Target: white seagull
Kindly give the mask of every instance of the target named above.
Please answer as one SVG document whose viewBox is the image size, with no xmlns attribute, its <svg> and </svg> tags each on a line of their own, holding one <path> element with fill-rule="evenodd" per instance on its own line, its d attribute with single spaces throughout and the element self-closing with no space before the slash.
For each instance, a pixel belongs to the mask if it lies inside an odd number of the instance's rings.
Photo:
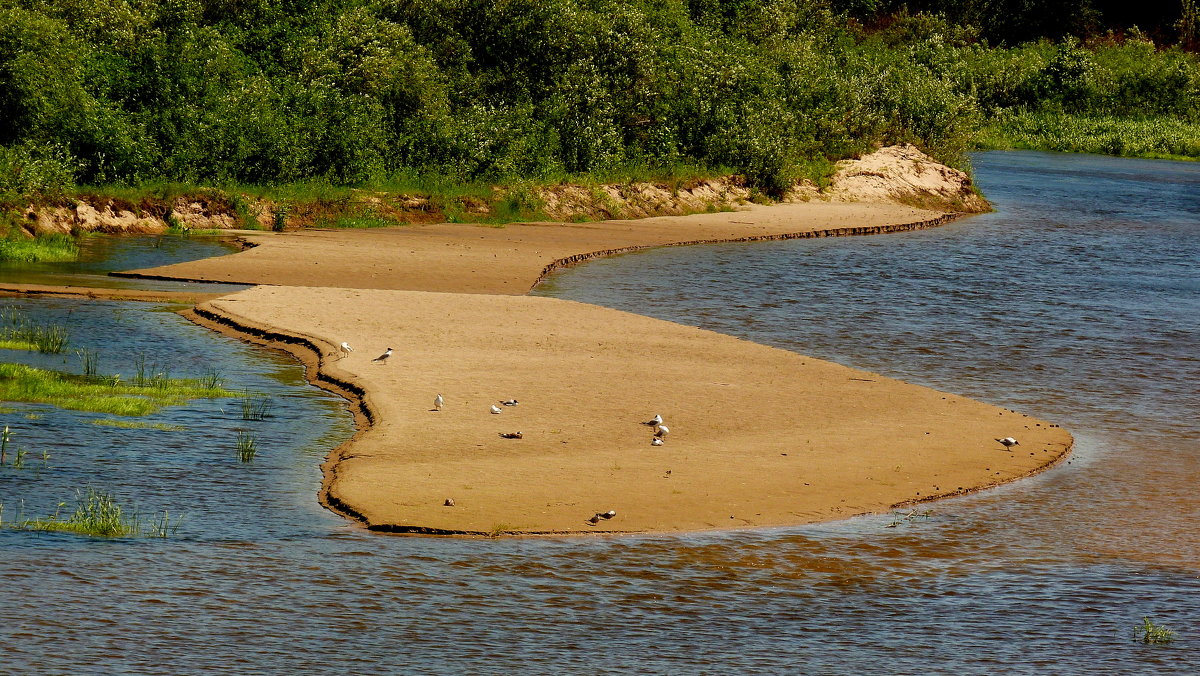
<svg viewBox="0 0 1200 676">
<path fill-rule="evenodd" d="M 656 439 L 661 439 L 668 435 L 670 431 L 668 427 L 664 425 L 659 425 L 654 435 Z"/>
<path fill-rule="evenodd" d="M 386 363 L 392 354 L 394 349 L 389 347 L 383 354 L 376 358 L 372 360 L 372 362 L 381 363 Z"/>
<path fill-rule="evenodd" d="M 499 414 L 503 411 L 502 410 L 494 404 L 490 406 L 490 412 L 493 414 Z"/>
<path fill-rule="evenodd" d="M 997 438 L 996 441 L 1000 443 L 1006 447 L 1006 449 L 1011 449 L 1012 446 L 1019 445 L 1019 442 L 1015 438 L 1011 437 Z"/>
<path fill-rule="evenodd" d="M 346 342 L 342 342 L 339 347 L 342 357 L 348 356 L 354 349 Z"/>
<path fill-rule="evenodd" d="M 651 420 L 641 423 L 641 424 L 649 426 L 656 427 L 662 424 L 663 420 L 661 415 L 656 414 Z"/>
<path fill-rule="evenodd" d="M 433 404 L 435 411 L 440 411 L 444 404 L 444 400 L 440 392 L 435 398 Z"/>
<path fill-rule="evenodd" d="M 500 402 L 505 406 L 516 406 L 520 403 L 518 401 L 514 399 L 509 399 L 511 400 L 507 400 Z"/>
<path fill-rule="evenodd" d="M 663 439 L 659 438 L 654 438 L 651 442 L 652 447 L 653 446 L 662 446 L 664 442 L 663 443 Z"/>
</svg>

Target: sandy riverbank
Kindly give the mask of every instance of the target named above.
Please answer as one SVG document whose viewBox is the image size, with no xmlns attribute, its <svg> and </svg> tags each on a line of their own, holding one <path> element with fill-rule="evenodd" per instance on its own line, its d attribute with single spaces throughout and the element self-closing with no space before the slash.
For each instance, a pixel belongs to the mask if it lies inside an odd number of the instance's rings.
<svg viewBox="0 0 1200 676">
<path fill-rule="evenodd" d="M 683 217 L 581 224 L 530 224 L 499 227 L 447 224 L 369 231 L 326 231 L 252 236 L 257 246 L 243 253 L 160 268 L 141 274 L 271 284 L 201 303 L 200 312 L 224 323 L 220 330 L 287 339 L 318 375 L 361 403 L 370 424 L 328 458 L 322 497 L 328 505 L 378 530 L 451 533 L 680 531 L 805 523 L 848 516 L 980 489 L 1029 475 L 1066 456 L 1072 440 L 1064 429 L 992 406 L 695 328 L 574 302 L 523 295 L 549 267 L 580 254 L 686 242 L 791 236 L 850 227 L 864 232 L 936 225 L 943 214 L 890 204 L 816 202 Z M 651 430 L 638 422 L 662 413 L 672 431 L 663 447 L 650 446 Z M 585 519 L 612 508 L 618 517 L 592 527 Z M 993 440 L 1009 434 L 1022 440 L 1014 453 Z M 333 347 L 347 339 L 357 351 L 339 360 Z M 490 404 L 511 397 L 521 403 L 490 414 Z M 397 351 L 383 366 L 369 361 L 390 346 Z M 447 400 L 442 412 L 430 411 L 438 392 Z M 520 431 L 522 439 L 502 439 L 500 434 Z"/>
</svg>

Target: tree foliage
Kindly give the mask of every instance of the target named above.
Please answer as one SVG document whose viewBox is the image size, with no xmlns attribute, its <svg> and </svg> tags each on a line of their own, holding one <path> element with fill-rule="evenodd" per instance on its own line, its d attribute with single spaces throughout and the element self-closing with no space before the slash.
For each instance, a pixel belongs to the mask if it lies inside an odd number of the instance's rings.
<svg viewBox="0 0 1200 676">
<path fill-rule="evenodd" d="M 1194 55 L 1137 38 L 1096 43 L 1042 41 L 1000 49 L 986 40 L 1068 35 L 1072 30 L 1035 23 L 1048 11 L 1100 21 L 1090 0 L 978 0 L 964 4 L 925 2 L 946 15 L 897 13 L 886 0 L 317 0 L 0 0 L 0 192 L 48 192 L 71 182 L 136 184 L 147 180 L 264 183 L 322 180 L 341 185 L 369 184 L 400 174 L 435 174 L 461 180 L 545 179 L 569 173 L 680 165 L 733 168 L 767 191 L 783 190 L 802 168 L 887 143 L 908 141 L 951 161 L 968 148 L 983 121 L 1009 111 L 1092 113 L 1112 118 L 1157 115 L 1200 122 L 1200 68 Z M 1009 10 L 1004 27 L 987 18 L 1001 6 Z M 855 19 L 876 21 L 865 31 Z"/>
</svg>

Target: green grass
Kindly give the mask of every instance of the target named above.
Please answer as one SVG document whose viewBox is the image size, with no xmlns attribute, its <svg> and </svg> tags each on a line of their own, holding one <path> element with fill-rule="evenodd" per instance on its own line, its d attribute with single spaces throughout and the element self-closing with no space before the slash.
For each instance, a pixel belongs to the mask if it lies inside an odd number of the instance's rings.
<svg viewBox="0 0 1200 676">
<path fill-rule="evenodd" d="M 118 377 L 94 378 L 35 368 L 19 364 L 0 363 L 0 400 L 50 404 L 62 408 L 126 416 L 140 416 L 154 413 L 167 406 L 180 405 L 191 399 L 233 397 L 236 393 L 220 388 L 207 387 L 199 380 L 166 378 L 147 380 L 142 384 L 123 384 Z"/>
<path fill-rule="evenodd" d="M 1054 113 L 1024 113 L 1010 116 L 990 126 L 981 133 L 977 145 L 982 149 L 1024 149 L 1063 152 L 1091 153 L 1152 159 L 1200 160 L 1200 124 L 1166 117 L 1135 119 L 1084 116 Z"/>
<path fill-rule="evenodd" d="M 241 401 L 242 420 L 264 420 L 271 415 L 271 411 L 273 407 L 273 401 L 269 396 L 243 394 Z"/>
<path fill-rule="evenodd" d="M 514 525 L 502 522 L 493 525 L 485 534 L 489 537 L 499 537 L 504 534 L 513 532 L 519 529 L 519 527 Z"/>
<path fill-rule="evenodd" d="M 4 239 L 0 239 L 0 261 L 21 262 L 63 262 L 77 260 L 79 253 L 79 247 L 70 236 L 58 234 L 40 235 L 35 238 L 11 237 Z"/>
<path fill-rule="evenodd" d="M 168 513 L 164 512 L 152 522 L 143 523 L 138 512 L 127 512 L 109 493 L 89 487 L 84 495 L 77 494 L 75 510 L 67 517 L 60 516 L 61 509 L 67 505 L 61 501 L 56 512 L 48 517 L 14 521 L 10 523 L 0 521 L 0 525 L 14 529 L 45 532 L 67 532 L 90 536 L 111 537 L 141 536 L 150 537 L 165 537 L 178 528 L 178 524 L 171 526 Z M 3 514 L 3 505 L 0 503 L 0 520 Z"/>
<path fill-rule="evenodd" d="M 257 452 L 257 441 L 253 436 L 245 432 L 239 431 L 236 444 L 237 455 L 240 462 L 247 463 L 251 462 L 254 458 Z"/>
<path fill-rule="evenodd" d="M 27 314 L 15 308 L 0 308 L 0 349 L 14 349 L 56 354 L 62 352 L 69 342 L 69 333 L 65 326 L 39 323 L 29 318 Z"/>
<path fill-rule="evenodd" d="M 1148 617 L 1144 617 L 1142 622 L 1135 631 L 1135 640 L 1148 644 L 1162 644 L 1169 643 L 1175 640 L 1176 636 L 1176 632 L 1163 625 L 1157 625 L 1151 622 Z"/>
<path fill-rule="evenodd" d="M 152 423 L 133 421 L 129 421 L 110 419 L 93 419 L 90 424 L 102 426 L 126 429 L 150 429 L 164 431 L 183 431 L 187 429 L 185 426 L 162 423 Z"/>
</svg>

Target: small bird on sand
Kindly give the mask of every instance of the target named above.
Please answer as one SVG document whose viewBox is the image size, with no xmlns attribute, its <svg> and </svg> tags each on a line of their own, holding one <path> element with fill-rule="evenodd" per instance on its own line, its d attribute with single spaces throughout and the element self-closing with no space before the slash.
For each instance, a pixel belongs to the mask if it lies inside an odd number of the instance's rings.
<svg viewBox="0 0 1200 676">
<path fill-rule="evenodd" d="M 386 363 L 391 356 L 393 352 L 393 348 L 389 348 L 381 355 L 373 359 L 372 362 L 379 363 Z"/>
<path fill-rule="evenodd" d="M 1019 445 L 1019 442 L 1015 438 L 1011 437 L 1006 437 L 1004 438 L 999 438 L 995 440 L 1003 445 L 1008 449 L 1011 449 L 1012 446 Z"/>
<path fill-rule="evenodd" d="M 615 510 L 610 510 L 603 513 L 596 513 L 595 515 L 588 519 L 588 522 L 593 525 L 597 523 L 602 519 L 606 520 L 611 519 L 616 516 Z"/>
<path fill-rule="evenodd" d="M 516 406 L 520 403 L 518 401 L 514 399 L 509 399 L 511 400 L 507 400 L 500 402 L 505 406 Z"/>
<path fill-rule="evenodd" d="M 499 414 L 503 411 L 502 410 L 494 404 L 490 406 L 490 412 L 493 414 Z"/>
<path fill-rule="evenodd" d="M 456 504 L 452 498 L 447 498 L 444 503 L 444 506 L 452 507 Z"/>
<path fill-rule="evenodd" d="M 517 432 L 499 433 L 502 438 L 511 439 L 522 439 L 523 437 L 522 432 L 518 431 Z"/>
<path fill-rule="evenodd" d="M 651 444 L 653 446 L 662 446 L 664 442 L 662 438 L 657 438 L 652 439 Z"/>
<path fill-rule="evenodd" d="M 437 411 L 441 410 L 444 404 L 444 399 L 440 393 L 436 395 L 433 404 L 434 408 L 433 410 Z"/>
<path fill-rule="evenodd" d="M 342 342 L 339 347 L 342 357 L 349 356 L 350 353 L 353 352 L 353 348 L 346 342 Z"/>
<path fill-rule="evenodd" d="M 651 420 L 641 423 L 641 424 L 653 427 L 656 427 L 662 424 L 663 420 L 661 415 L 656 414 Z"/>
<path fill-rule="evenodd" d="M 668 435 L 670 431 L 668 427 L 664 425 L 659 425 L 654 435 L 656 439 L 661 439 Z"/>
</svg>

